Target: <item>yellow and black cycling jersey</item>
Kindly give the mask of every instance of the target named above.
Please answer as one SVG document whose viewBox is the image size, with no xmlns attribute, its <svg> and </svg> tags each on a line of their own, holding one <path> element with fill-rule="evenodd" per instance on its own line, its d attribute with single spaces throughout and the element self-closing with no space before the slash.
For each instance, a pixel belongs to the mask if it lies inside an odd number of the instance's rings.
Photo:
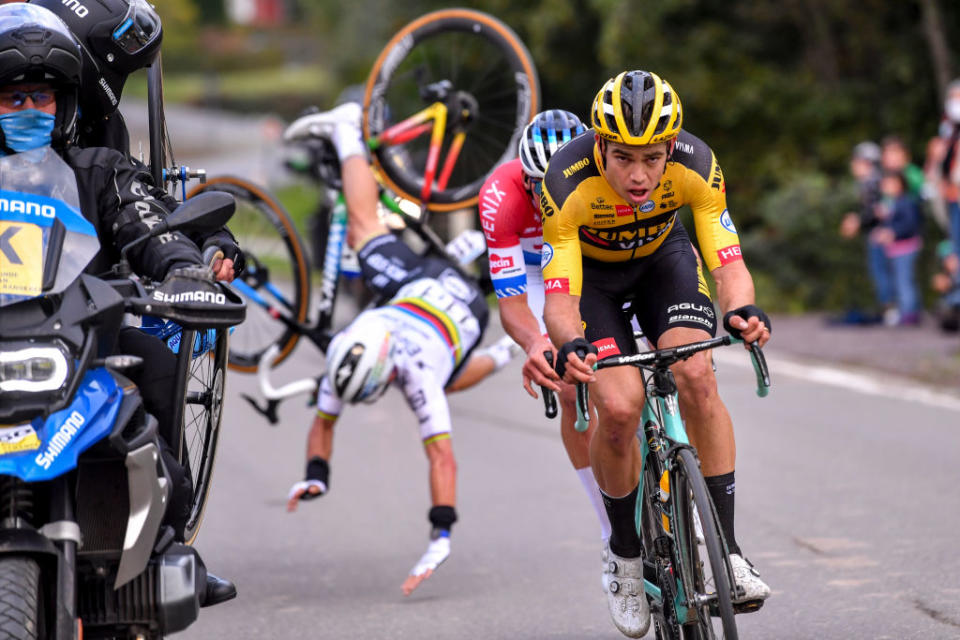
<svg viewBox="0 0 960 640">
<path fill-rule="evenodd" d="M 680 132 L 660 183 L 645 202 L 633 207 L 615 193 L 607 181 L 592 131 L 588 131 L 564 146 L 551 158 L 544 178 L 541 205 L 544 244 L 543 265 L 546 292 L 580 295 L 582 283 L 582 261 L 584 257 L 604 262 L 621 262 L 639 259 L 654 253 L 677 223 L 678 208 L 689 204 L 693 212 L 697 237 L 704 262 L 710 270 L 742 258 L 738 235 L 726 207 L 725 184 L 721 170 L 711 149 L 700 139 L 685 131 Z"/>
</svg>

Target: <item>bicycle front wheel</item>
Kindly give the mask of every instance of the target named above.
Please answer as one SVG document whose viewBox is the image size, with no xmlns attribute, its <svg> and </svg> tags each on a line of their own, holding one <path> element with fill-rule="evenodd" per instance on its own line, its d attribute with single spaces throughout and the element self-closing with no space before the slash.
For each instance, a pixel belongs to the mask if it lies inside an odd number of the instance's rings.
<svg viewBox="0 0 960 640">
<path fill-rule="evenodd" d="M 272 364 L 277 365 L 290 355 L 299 338 L 300 334 L 273 316 L 273 312 L 283 313 L 301 323 L 305 323 L 308 315 L 310 292 L 309 265 L 300 237 L 289 214 L 268 192 L 241 178 L 222 176 L 209 179 L 190 193 L 189 197 L 208 191 L 221 191 L 231 194 L 236 200 L 236 211 L 228 224 L 246 258 L 246 269 L 234 285 L 247 301 L 246 321 L 235 328 L 230 341 L 229 368 L 248 373 L 255 373 L 260 357 L 275 343 L 281 351 Z"/>
<path fill-rule="evenodd" d="M 441 169 L 427 205 L 433 211 L 448 211 L 473 206 L 484 180 L 498 165 L 516 156 L 520 134 L 539 107 L 539 81 L 531 55 L 516 34 L 504 23 L 482 12 L 464 9 L 446 9 L 427 14 L 407 25 L 394 36 L 377 58 L 366 83 L 363 126 L 365 139 L 376 138 L 391 126 L 417 113 L 435 101 L 463 104 L 470 115 L 462 148 L 454 149 L 457 159 L 445 181 Z M 374 162 L 388 187 L 405 198 L 420 203 L 431 146 L 429 135 L 422 135 L 397 146 L 380 146 L 375 149 Z M 451 110 L 442 146 L 449 157 L 455 129 L 449 124 L 461 116 Z"/>
<path fill-rule="evenodd" d="M 684 640 L 736 640 L 738 637 L 732 601 L 735 588 L 718 519 L 696 456 L 689 448 L 680 448 L 674 458 L 671 473 L 671 497 L 674 507 L 675 536 L 678 559 L 690 615 L 683 627 Z"/>
<path fill-rule="evenodd" d="M 210 352 L 193 357 L 189 366 L 184 408 L 181 452 L 182 460 L 191 476 L 193 491 L 190 514 L 185 527 L 185 542 L 192 545 L 198 533 L 209 494 L 222 417 L 229 337 L 229 330 L 218 328 L 215 332 L 214 345 Z"/>
</svg>

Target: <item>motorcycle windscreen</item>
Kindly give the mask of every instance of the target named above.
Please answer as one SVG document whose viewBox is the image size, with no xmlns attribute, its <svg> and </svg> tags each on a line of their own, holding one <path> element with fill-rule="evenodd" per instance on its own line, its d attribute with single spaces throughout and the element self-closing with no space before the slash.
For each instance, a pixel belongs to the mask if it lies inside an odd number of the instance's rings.
<svg viewBox="0 0 960 640">
<path fill-rule="evenodd" d="M 37 149 L 0 158 L 0 307 L 42 295 L 61 292 L 75 280 L 99 251 L 99 241 L 94 227 L 81 213 L 75 173 L 50 146 Z"/>
</svg>

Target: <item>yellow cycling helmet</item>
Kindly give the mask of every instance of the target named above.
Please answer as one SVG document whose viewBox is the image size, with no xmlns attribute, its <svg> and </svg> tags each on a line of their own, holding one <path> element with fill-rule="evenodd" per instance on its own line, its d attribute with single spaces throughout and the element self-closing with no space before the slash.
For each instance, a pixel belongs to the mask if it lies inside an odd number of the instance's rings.
<svg viewBox="0 0 960 640">
<path fill-rule="evenodd" d="M 640 70 L 624 71 L 605 83 L 594 99 L 591 111 L 591 124 L 596 133 L 606 140 L 629 145 L 645 145 L 668 141 L 676 137 L 682 125 L 682 107 L 679 97 L 670 85 L 654 73 Z"/>
</svg>

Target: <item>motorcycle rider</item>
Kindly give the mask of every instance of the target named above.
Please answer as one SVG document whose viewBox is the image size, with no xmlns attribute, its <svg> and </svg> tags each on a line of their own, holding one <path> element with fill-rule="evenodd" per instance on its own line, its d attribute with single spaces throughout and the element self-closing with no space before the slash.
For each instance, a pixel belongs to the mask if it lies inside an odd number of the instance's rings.
<svg viewBox="0 0 960 640">
<path fill-rule="evenodd" d="M 142 164 L 130 155 L 130 140 L 124 119 L 118 108 L 123 89 L 129 75 L 154 63 L 158 57 L 163 36 L 162 23 L 152 6 L 144 0 L 93 0 L 85 5 L 85 12 L 77 13 L 72 5 L 58 0 L 26 0 L 52 12 L 63 20 L 80 43 L 82 56 L 81 85 L 84 89 L 79 96 L 76 145 L 82 147 L 108 147 L 123 153 L 136 165 Z M 187 233 L 188 237 L 204 250 L 215 245 L 223 252 L 224 258 L 212 265 L 219 280 L 230 281 L 244 270 L 244 257 L 234 237 L 226 227 L 214 231 Z M 153 187 L 150 194 L 161 200 L 165 208 L 172 210 L 179 204 L 164 189 Z M 119 40 L 113 35 L 125 25 L 129 25 Z"/>
<path fill-rule="evenodd" d="M 76 146 L 81 65 L 81 47 L 66 25 L 55 15 L 42 7 L 21 3 L 0 6 L 0 157 L 50 146 L 75 173 L 82 214 L 95 225 L 100 243 L 100 251 L 85 269 L 90 274 L 103 274 L 119 260 L 121 247 L 148 233 L 169 212 L 148 190 L 149 175 L 117 151 L 105 148 L 80 148 Z M 178 232 L 168 232 L 152 238 L 127 254 L 133 271 L 158 283 L 178 269 L 202 266 L 202 257 L 197 245 Z M 163 459 L 174 482 L 166 519 L 182 538 L 184 503 L 188 511 L 191 493 L 190 478 L 166 446 Z M 138 336 L 128 340 L 137 330 L 121 332 L 118 352 L 142 355 L 149 364 L 130 376 L 141 389 L 152 387 L 145 374 L 153 374 L 159 367 L 150 354 L 170 354 L 160 341 L 161 350 L 154 349 Z M 201 594 L 201 606 L 216 604 L 236 596 L 234 584 L 207 573 L 205 593 Z M 147 410 L 157 411 L 162 434 L 173 429 L 169 421 L 164 425 L 163 402 Z M 167 405 L 172 394 L 168 385 L 165 397 Z"/>
</svg>

